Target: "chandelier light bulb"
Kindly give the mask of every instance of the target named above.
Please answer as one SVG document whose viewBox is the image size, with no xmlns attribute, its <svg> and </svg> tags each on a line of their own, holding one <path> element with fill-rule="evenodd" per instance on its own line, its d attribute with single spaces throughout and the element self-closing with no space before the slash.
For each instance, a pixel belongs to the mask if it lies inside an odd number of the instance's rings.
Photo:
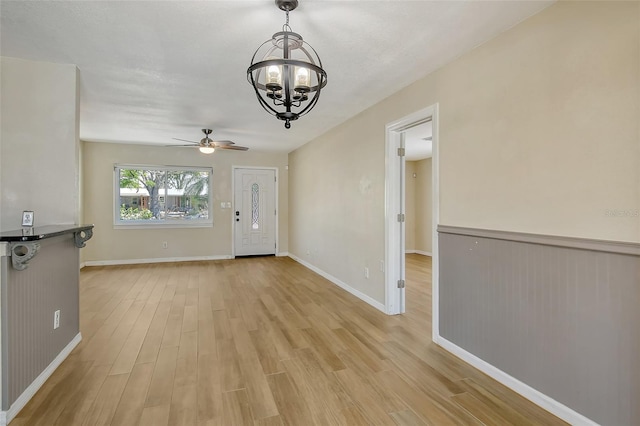
<svg viewBox="0 0 640 426">
<path fill-rule="evenodd" d="M 281 79 L 282 74 L 279 66 L 275 65 L 270 65 L 267 70 L 267 81 L 266 88 L 272 91 L 277 91 L 282 89 L 282 77 Z"/>
<path fill-rule="evenodd" d="M 309 92 L 310 88 L 309 85 L 310 73 L 308 68 L 302 67 L 295 67 L 296 71 L 295 84 L 294 89 L 295 87 L 296 92 L 304 93 Z"/>
</svg>

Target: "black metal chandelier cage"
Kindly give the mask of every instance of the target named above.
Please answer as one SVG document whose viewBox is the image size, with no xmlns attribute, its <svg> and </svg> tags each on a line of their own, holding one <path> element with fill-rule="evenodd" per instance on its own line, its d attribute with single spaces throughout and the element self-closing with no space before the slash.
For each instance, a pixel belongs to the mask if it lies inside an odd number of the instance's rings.
<svg viewBox="0 0 640 426">
<path fill-rule="evenodd" d="M 282 31 L 275 33 L 271 39 L 266 41 L 257 49 L 252 58 L 250 66 L 247 71 L 247 78 L 253 87 L 260 104 L 265 110 L 279 119 L 285 121 L 285 128 L 289 129 L 292 121 L 296 120 L 311 111 L 317 103 L 321 90 L 327 85 L 327 75 L 322 66 L 321 60 L 315 50 L 303 40 L 302 36 L 291 31 L 289 24 L 289 12 L 295 9 L 298 4 L 298 0 L 275 0 L 276 5 L 282 10 L 286 12 L 286 22 L 283 26 Z"/>
</svg>

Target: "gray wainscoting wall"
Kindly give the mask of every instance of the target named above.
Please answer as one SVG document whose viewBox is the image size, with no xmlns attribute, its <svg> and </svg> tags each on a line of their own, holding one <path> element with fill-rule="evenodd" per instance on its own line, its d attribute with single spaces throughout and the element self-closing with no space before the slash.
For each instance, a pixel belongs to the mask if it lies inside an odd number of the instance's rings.
<svg viewBox="0 0 640 426">
<path fill-rule="evenodd" d="M 2 301 L 3 349 L 7 351 L 3 356 L 3 379 L 4 383 L 2 409 L 7 410 L 25 390 L 51 363 L 79 332 L 79 302 L 78 298 L 79 268 L 79 252 L 74 243 L 73 233 L 40 241 L 41 248 L 36 256 L 30 261 L 27 269 L 19 271 L 12 268 L 10 258 L 4 257 L 3 271 L 7 276 L 2 283 Z M 59 328 L 53 329 L 54 313 L 57 309 L 61 311 Z"/>
<path fill-rule="evenodd" d="M 611 242 L 439 226 L 439 328 L 442 337 L 526 384 L 588 418 L 603 425 L 640 425 L 640 244 Z"/>
</svg>

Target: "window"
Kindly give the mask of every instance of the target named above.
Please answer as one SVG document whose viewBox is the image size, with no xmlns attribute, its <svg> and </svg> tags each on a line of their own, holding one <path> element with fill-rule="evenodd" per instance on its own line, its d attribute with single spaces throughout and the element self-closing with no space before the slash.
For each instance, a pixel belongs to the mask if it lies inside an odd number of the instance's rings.
<svg viewBox="0 0 640 426">
<path fill-rule="evenodd" d="M 259 186 L 257 183 L 253 183 L 252 188 L 252 229 L 257 230 L 259 227 Z"/>
<path fill-rule="evenodd" d="M 212 225 L 212 203 L 211 192 L 212 168 L 160 166 L 116 165 L 115 170 L 115 199 L 114 224 L 119 225 L 163 226 L 203 226 Z"/>
</svg>

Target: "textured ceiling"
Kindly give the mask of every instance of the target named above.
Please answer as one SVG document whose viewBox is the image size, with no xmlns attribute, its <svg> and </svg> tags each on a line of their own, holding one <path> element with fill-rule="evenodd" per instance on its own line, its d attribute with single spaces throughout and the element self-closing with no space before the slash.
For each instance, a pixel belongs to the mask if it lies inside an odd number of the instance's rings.
<svg viewBox="0 0 640 426">
<path fill-rule="evenodd" d="M 254 150 L 293 150 L 427 74 L 548 6 L 553 1 L 352 1 L 300 0 L 300 6 L 290 14 L 290 26 L 316 49 L 328 74 L 328 83 L 315 109 L 286 130 L 281 122 L 262 110 L 246 77 L 246 70 L 256 48 L 282 27 L 285 17 L 272 0 L 254 1 L 2 1 L 0 5 L 0 53 L 4 56 L 77 65 L 80 71 L 81 87 L 81 111 L 80 134 L 82 140 L 132 143 L 171 144 L 173 137 L 199 141 L 202 127 L 212 127 L 215 139 L 231 139 Z"/>
</svg>

